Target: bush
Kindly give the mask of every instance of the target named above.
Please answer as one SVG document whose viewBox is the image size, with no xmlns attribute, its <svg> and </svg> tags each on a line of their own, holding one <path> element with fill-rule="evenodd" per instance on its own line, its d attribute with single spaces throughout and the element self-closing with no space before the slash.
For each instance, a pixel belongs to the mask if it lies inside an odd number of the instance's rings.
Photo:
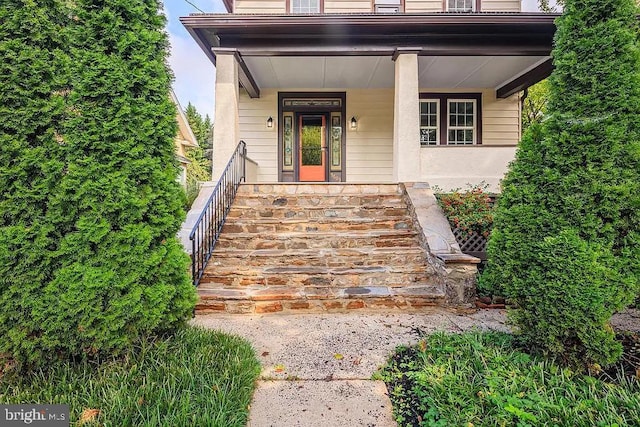
<svg viewBox="0 0 640 427">
<path fill-rule="evenodd" d="M 464 236 L 469 236 L 475 234 L 481 235 L 487 238 L 490 234 L 493 223 L 493 202 L 491 197 L 486 191 L 488 185 L 481 184 L 472 186 L 467 190 L 462 192 L 459 188 L 450 193 L 438 194 L 437 199 L 440 206 L 443 210 L 452 228 L 456 228 L 462 231 Z"/>
<path fill-rule="evenodd" d="M 564 362 L 577 365 L 610 364 L 619 357 L 622 348 L 614 340 L 608 321 L 613 313 L 628 305 L 638 293 L 640 282 L 640 55 L 637 37 L 636 6 L 633 0 L 566 1 L 564 15 L 558 19 L 554 59 L 555 69 L 550 79 L 550 95 L 548 118 L 540 125 L 532 125 L 524 136 L 514 161 L 502 185 L 503 191 L 496 210 L 494 227 L 488 248 L 489 264 L 481 279 L 482 285 L 511 299 L 518 308 L 509 314 L 530 348 Z"/>
<path fill-rule="evenodd" d="M 170 74 L 166 64 L 167 40 L 158 1 L 130 2 L 123 0 L 69 2 L 52 0 L 39 3 L 10 0 L 0 10 L 0 66 L 6 79 L 0 87 L 3 107 L 0 116 L 1 174 L 0 222 L 0 353 L 14 358 L 21 366 L 42 365 L 51 359 L 124 352 L 142 335 L 176 328 L 191 316 L 196 297 L 187 273 L 188 259 L 175 236 L 184 216 L 182 209 L 183 192 L 176 181 L 177 167 L 174 157 L 175 108 L 169 98 Z"/>
</svg>

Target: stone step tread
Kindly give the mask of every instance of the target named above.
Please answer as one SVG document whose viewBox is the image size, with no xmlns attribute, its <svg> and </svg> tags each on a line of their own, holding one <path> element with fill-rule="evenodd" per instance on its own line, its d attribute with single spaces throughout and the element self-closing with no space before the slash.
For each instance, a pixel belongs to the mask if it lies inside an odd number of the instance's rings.
<svg viewBox="0 0 640 427">
<path fill-rule="evenodd" d="M 243 195 L 250 194 L 264 194 L 285 195 L 289 196 L 294 195 L 375 195 L 379 194 L 384 195 L 396 195 L 401 194 L 401 190 L 397 184 L 357 184 L 335 183 L 324 183 L 320 184 L 306 183 L 302 184 L 296 183 L 289 184 L 285 183 L 276 183 L 270 184 L 267 183 L 263 184 L 243 184 L 239 186 L 238 193 Z"/>
<path fill-rule="evenodd" d="M 207 267 L 205 271 L 205 276 L 240 276 L 244 277 L 274 275 L 280 275 L 284 274 L 291 275 L 359 275 L 375 273 L 380 274 L 409 273 L 413 273 L 418 274 L 426 272 L 427 265 L 425 264 L 407 264 L 400 266 L 360 266 L 336 267 L 300 265 L 288 266 L 267 266 L 263 267 L 247 266 L 235 266 L 213 265 Z"/>
<path fill-rule="evenodd" d="M 389 223 L 406 222 L 413 226 L 408 215 L 391 218 L 363 217 L 330 217 L 308 218 L 246 218 L 229 218 L 225 224 L 243 225 L 260 224 L 258 225 L 279 224 L 289 224 L 293 225 L 298 224 L 323 224 L 327 223 L 334 224 L 338 223 L 353 224 L 375 224 L 389 222 Z"/>
<path fill-rule="evenodd" d="M 316 258 L 352 256 L 364 256 L 368 257 L 372 256 L 405 255 L 409 255 L 424 254 L 424 250 L 420 247 L 414 247 L 384 248 L 346 248 L 342 249 L 334 248 L 312 249 L 244 249 L 216 248 L 213 256 L 220 258 L 238 258 L 261 257 L 295 257 Z"/>
<path fill-rule="evenodd" d="M 347 210 L 360 209 L 365 210 L 406 209 L 407 207 L 406 202 L 399 200 L 386 200 L 380 203 L 349 204 L 341 205 L 335 205 L 327 206 L 326 204 L 310 205 L 291 205 L 279 206 L 275 205 L 271 206 L 261 206 L 233 205 L 231 210 L 250 210 L 267 209 L 276 211 L 305 210 Z M 239 196 L 236 200 L 242 200 Z"/>
<path fill-rule="evenodd" d="M 276 286 L 268 287 L 247 287 L 207 288 L 199 287 L 198 292 L 200 299 L 215 300 L 244 300 L 263 301 L 286 300 L 352 298 L 370 298 L 393 297 L 412 298 L 435 297 L 445 297 L 442 289 L 434 285 L 423 284 L 403 287 L 375 286 L 347 287 L 333 288 Z"/>
<path fill-rule="evenodd" d="M 351 230 L 348 232 L 344 232 L 337 234 L 334 232 L 274 232 L 248 233 L 222 233 L 219 240 L 248 239 L 283 240 L 306 238 L 315 240 L 325 238 L 352 238 L 356 239 L 361 238 L 380 238 L 384 237 L 395 238 L 413 237 L 417 236 L 417 232 L 413 230 Z"/>
</svg>

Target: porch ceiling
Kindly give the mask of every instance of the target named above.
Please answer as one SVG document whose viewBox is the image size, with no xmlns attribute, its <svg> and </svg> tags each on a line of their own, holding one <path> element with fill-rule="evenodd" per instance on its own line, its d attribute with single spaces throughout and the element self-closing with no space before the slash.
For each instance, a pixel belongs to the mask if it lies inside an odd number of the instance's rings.
<svg viewBox="0 0 640 427">
<path fill-rule="evenodd" d="M 394 88 L 394 65 L 390 56 L 323 56 L 309 57 L 279 56 L 275 57 L 245 56 L 243 60 L 260 88 L 317 88 L 321 89 L 338 88 Z M 523 74 L 546 60 L 548 56 L 419 56 L 419 83 L 421 88 L 446 89 L 477 88 L 496 88 L 516 76 Z"/>
</svg>

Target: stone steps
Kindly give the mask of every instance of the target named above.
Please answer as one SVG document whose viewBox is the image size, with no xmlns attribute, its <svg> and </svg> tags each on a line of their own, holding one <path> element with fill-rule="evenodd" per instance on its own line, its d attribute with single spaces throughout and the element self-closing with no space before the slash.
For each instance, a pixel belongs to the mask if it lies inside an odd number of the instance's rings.
<svg viewBox="0 0 640 427">
<path fill-rule="evenodd" d="M 360 218 L 401 218 L 407 216 L 407 212 L 406 205 L 399 201 L 395 203 L 386 202 L 379 204 L 344 205 L 320 206 L 315 205 L 309 206 L 305 206 L 303 210 L 288 206 L 240 206 L 234 205 L 229 214 L 229 218 L 252 219 L 318 219 L 339 218 L 343 219 Z"/>
<path fill-rule="evenodd" d="M 218 249 L 215 253 L 215 257 L 210 260 L 213 266 L 300 266 L 345 267 L 386 265 L 393 266 L 403 266 L 407 264 L 422 264 L 425 260 L 425 254 L 421 248 L 411 247 L 396 247 L 392 248 L 366 248 L 338 249 L 332 248 L 318 249 L 274 250 L 267 249 L 261 250 L 248 250 Z"/>
<path fill-rule="evenodd" d="M 360 218 L 353 218 L 349 219 L 339 218 L 299 219 L 263 219 L 257 220 L 239 219 L 226 223 L 223 229 L 223 233 L 256 233 L 289 232 L 300 232 L 311 233 L 332 231 L 373 230 L 407 230 L 413 227 L 408 217 L 403 217 L 398 219 Z"/>
<path fill-rule="evenodd" d="M 196 309 L 200 312 L 273 312 L 286 310 L 337 311 L 360 308 L 417 309 L 444 304 L 445 298 L 442 283 L 420 242 L 400 186 L 393 184 L 376 185 L 354 184 L 261 184 L 257 185 L 241 185 L 215 250 L 198 287 L 200 300 Z"/>
<path fill-rule="evenodd" d="M 307 286 L 301 287 L 272 286 L 268 287 L 249 287 L 205 288 L 199 289 L 200 299 L 196 307 L 197 312 L 204 314 L 217 312 L 238 313 L 266 313 L 286 311 L 307 311 L 338 312 L 357 309 L 387 309 L 422 310 L 445 304 L 445 295 L 439 287 L 425 285 L 394 287 L 384 286 L 332 288 Z"/>
</svg>

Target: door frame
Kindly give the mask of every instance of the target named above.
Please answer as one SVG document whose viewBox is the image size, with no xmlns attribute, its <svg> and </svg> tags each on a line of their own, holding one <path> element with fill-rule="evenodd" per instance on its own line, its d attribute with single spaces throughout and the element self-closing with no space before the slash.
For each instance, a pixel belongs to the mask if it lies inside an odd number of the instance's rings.
<svg viewBox="0 0 640 427">
<path fill-rule="evenodd" d="M 283 145 L 284 113 L 293 113 L 295 123 L 300 114 L 327 114 L 327 138 L 330 138 L 331 121 L 331 113 L 339 113 L 341 120 L 341 150 L 340 155 L 341 165 L 339 170 L 331 166 L 329 149 L 326 155 L 326 182 L 346 182 L 346 176 L 346 92 L 278 92 L 278 99 L 278 182 L 299 182 L 299 154 L 298 135 L 295 136 L 295 147 L 293 151 L 293 170 L 285 170 L 283 159 L 284 150 Z M 327 139 L 327 146 L 329 146 L 329 139 Z M 297 122 L 295 130 L 297 135 Z"/>
<path fill-rule="evenodd" d="M 330 167 L 329 162 L 329 153 L 330 135 L 331 123 L 330 125 L 331 116 L 330 112 L 301 112 L 303 111 L 294 113 L 295 122 L 297 126 L 295 137 L 295 149 L 298 154 L 298 160 L 296 173 L 299 182 L 329 182 Z M 323 126 L 323 133 L 321 141 L 325 144 L 321 146 L 321 157 L 322 161 L 321 165 L 324 170 L 324 180 L 320 181 L 302 181 L 301 176 L 302 160 L 300 156 L 302 149 L 301 142 L 301 121 L 304 116 L 306 116 L 322 118 Z"/>
</svg>

